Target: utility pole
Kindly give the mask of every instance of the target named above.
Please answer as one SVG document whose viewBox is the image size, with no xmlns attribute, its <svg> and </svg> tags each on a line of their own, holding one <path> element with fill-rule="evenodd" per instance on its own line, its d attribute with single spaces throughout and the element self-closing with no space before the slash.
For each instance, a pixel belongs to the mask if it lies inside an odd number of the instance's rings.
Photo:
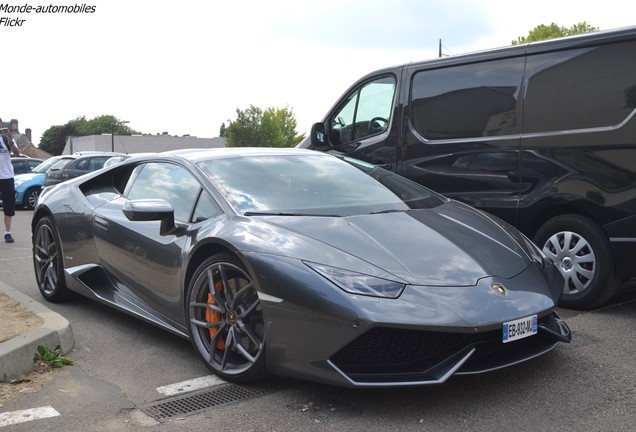
<svg viewBox="0 0 636 432">
<path fill-rule="evenodd" d="M 112 122 L 111 137 L 111 152 L 114 152 L 114 134 L 116 126 L 119 125 L 129 123 L 129 121 L 120 121 L 116 120 Z"/>
</svg>

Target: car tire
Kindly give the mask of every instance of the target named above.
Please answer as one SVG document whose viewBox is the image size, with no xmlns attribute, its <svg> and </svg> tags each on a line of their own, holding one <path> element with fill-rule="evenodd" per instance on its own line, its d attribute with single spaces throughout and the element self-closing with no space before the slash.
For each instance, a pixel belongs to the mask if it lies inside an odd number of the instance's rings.
<svg viewBox="0 0 636 432">
<path fill-rule="evenodd" d="M 40 190 L 36 189 L 30 189 L 25 192 L 23 200 L 24 206 L 24 207 L 29 210 L 33 210 L 37 201 L 37 199 L 40 193 Z"/>
<path fill-rule="evenodd" d="M 259 297 L 251 277 L 241 262 L 234 256 L 228 253 L 219 253 L 205 260 L 197 269 L 189 285 L 186 306 L 186 313 L 190 338 L 195 349 L 208 368 L 221 378 L 229 382 L 240 383 L 255 381 L 267 376 L 265 357 L 265 332 L 263 316 Z"/>
<path fill-rule="evenodd" d="M 37 222 L 33 237 L 33 258 L 36 281 L 41 294 L 47 300 L 51 302 L 60 302 L 69 298 L 71 293 L 66 284 L 64 273 L 63 262 L 60 239 L 55 225 L 50 217 L 44 217 Z"/>
<path fill-rule="evenodd" d="M 616 273 L 608 239 L 602 229 L 591 219 L 576 214 L 568 214 L 555 217 L 543 224 L 534 237 L 534 241 L 555 264 L 565 279 L 564 289 L 558 305 L 566 308 L 579 309 L 589 309 L 600 305 L 612 298 L 618 289 L 621 281 Z"/>
</svg>

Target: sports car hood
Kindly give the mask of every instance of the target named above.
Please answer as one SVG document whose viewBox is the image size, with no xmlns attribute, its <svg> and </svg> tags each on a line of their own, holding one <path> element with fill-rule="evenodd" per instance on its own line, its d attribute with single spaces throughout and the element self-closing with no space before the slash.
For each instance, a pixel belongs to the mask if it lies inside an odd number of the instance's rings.
<svg viewBox="0 0 636 432">
<path fill-rule="evenodd" d="M 315 217 L 274 217 L 268 221 L 331 246 L 380 268 L 411 284 L 441 286 L 474 286 L 480 278 L 494 276 L 509 278 L 519 274 L 532 263 L 521 235 L 513 228 L 509 227 L 505 229 L 498 223 L 473 209 L 458 203 L 450 203 L 431 209 L 333 218 Z"/>
</svg>

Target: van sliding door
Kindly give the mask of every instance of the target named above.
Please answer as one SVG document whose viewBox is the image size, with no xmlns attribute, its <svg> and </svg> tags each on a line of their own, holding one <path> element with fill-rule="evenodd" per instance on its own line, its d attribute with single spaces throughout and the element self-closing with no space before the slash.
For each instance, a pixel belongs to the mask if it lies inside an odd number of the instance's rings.
<svg viewBox="0 0 636 432">
<path fill-rule="evenodd" d="M 521 87 L 525 61 L 522 56 L 517 57 L 464 64 L 451 64 L 447 67 L 423 68 L 412 67 L 407 74 L 411 85 L 407 117 L 407 128 L 402 150 L 402 160 L 398 168 L 399 173 L 447 196 L 488 211 L 514 223 L 519 196 L 529 186 L 522 182 L 519 173 L 519 136 L 521 128 Z"/>
</svg>

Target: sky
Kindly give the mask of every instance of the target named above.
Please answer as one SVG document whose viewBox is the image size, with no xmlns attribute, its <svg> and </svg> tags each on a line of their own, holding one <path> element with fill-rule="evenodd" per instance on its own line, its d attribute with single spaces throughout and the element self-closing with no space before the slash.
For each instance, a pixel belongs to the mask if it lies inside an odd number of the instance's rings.
<svg viewBox="0 0 636 432">
<path fill-rule="evenodd" d="M 33 143 L 37 145 L 44 130 L 82 116 L 88 119 L 107 114 L 128 122 L 128 127 L 146 134 L 190 135 L 205 138 L 218 137 L 221 124 L 236 119 L 236 111 L 254 106 L 292 109 L 298 124 L 297 132 L 307 134 L 313 123 L 320 121 L 344 91 L 361 76 L 384 67 L 438 57 L 440 39 L 446 56 L 506 46 L 538 25 L 554 23 L 566 27 L 584 21 L 603 30 L 636 25 L 636 2 L 621 0 L 590 1 L 436 0 L 178 0 L 14 0 L 8 4 L 0 0 L 0 41 L 6 54 L 1 73 L 0 116 L 3 120 L 18 119 L 21 134 L 30 127 Z M 77 6 L 81 11 L 71 13 L 35 12 L 37 6 Z M 32 6 L 31 13 L 6 7 Z"/>
</svg>

